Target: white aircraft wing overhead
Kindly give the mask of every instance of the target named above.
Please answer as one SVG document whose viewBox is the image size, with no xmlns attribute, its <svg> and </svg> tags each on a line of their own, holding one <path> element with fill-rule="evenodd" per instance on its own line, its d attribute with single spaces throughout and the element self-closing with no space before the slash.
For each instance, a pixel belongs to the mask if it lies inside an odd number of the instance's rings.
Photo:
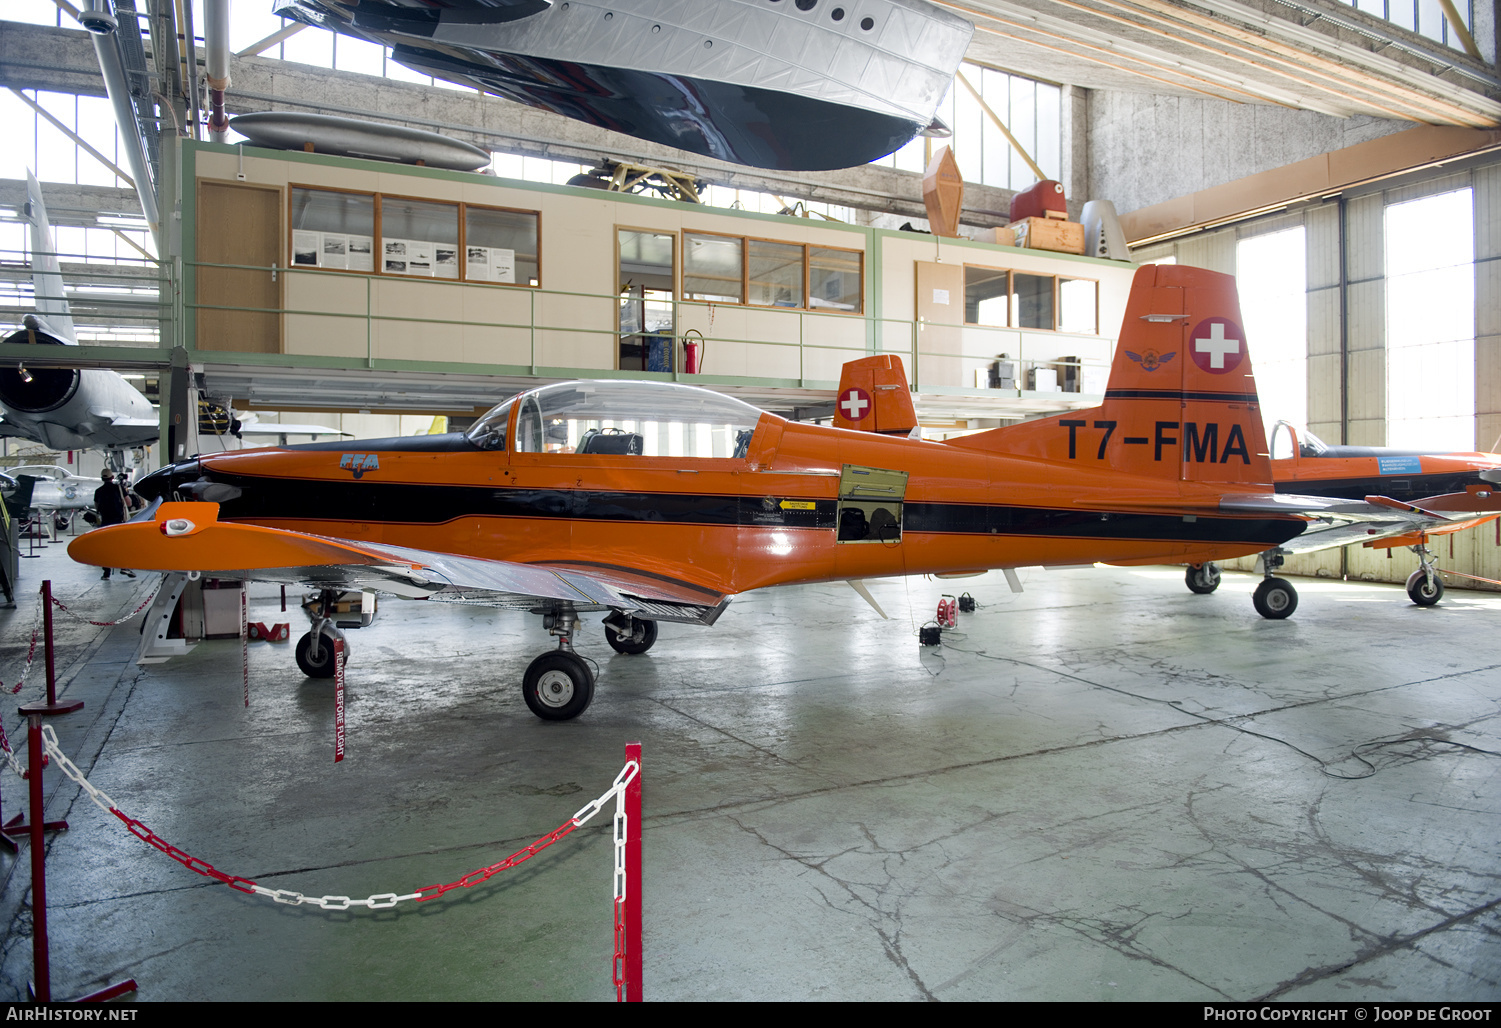
<svg viewBox="0 0 1501 1028">
<path fill-rule="evenodd" d="M 711 587 L 637 568 L 585 562 L 520 563 L 336 538 L 246 524 L 218 522 L 215 502 L 164 503 L 127 523 L 97 530 L 74 540 L 68 551 L 75 560 L 100 566 L 119 566 L 129 553 L 129 566 L 138 570 L 214 573 L 217 577 L 295 585 L 311 589 L 366 589 L 404 596 L 523 610 L 564 600 L 580 610 L 618 610 L 651 620 L 713 624 L 728 602 L 728 595 Z"/>
<path fill-rule="evenodd" d="M 350 437 L 354 433 L 321 425 L 280 423 L 242 422 L 239 433 L 241 437 L 250 436 L 278 436 L 293 435 L 332 436 Z"/>
</svg>

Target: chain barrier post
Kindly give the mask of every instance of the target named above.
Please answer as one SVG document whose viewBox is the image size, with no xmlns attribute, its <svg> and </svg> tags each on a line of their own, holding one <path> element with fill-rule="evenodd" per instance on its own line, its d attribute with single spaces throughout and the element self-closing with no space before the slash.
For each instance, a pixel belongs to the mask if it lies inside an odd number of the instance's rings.
<svg viewBox="0 0 1501 1028">
<path fill-rule="evenodd" d="M 627 886 L 624 904 L 626 1002 L 643 1002 L 642 963 L 642 802 L 641 743 L 633 742 L 626 745 L 626 762 L 636 762 L 638 770 L 625 786 L 624 801 L 626 820 L 625 847 L 625 874 Z"/>
</svg>

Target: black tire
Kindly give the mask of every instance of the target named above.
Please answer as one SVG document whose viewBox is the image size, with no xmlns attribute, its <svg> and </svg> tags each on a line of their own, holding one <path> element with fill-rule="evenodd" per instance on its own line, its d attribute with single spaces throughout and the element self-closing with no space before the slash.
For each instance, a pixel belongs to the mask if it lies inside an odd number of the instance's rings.
<svg viewBox="0 0 1501 1028">
<path fill-rule="evenodd" d="M 581 714 L 591 702 L 594 688 L 593 675 L 585 662 L 575 654 L 559 650 L 540 655 L 529 666 L 523 679 L 523 693 L 525 701 L 533 713 L 540 718 L 551 721 L 571 720 Z"/>
<path fill-rule="evenodd" d="M 299 668 L 307 677 L 323 679 L 333 678 L 335 674 L 333 642 L 333 637 L 326 631 L 319 647 L 320 661 L 314 662 L 309 656 L 312 645 L 312 631 L 306 633 L 298 640 L 295 650 L 295 658 Z M 343 652 L 343 663 L 347 666 L 350 648 L 346 640 Z"/>
<path fill-rule="evenodd" d="M 631 631 L 629 635 L 617 635 L 612 626 L 607 623 L 605 627 L 605 634 L 608 643 L 616 652 L 627 655 L 644 653 L 651 649 L 657 639 L 658 631 L 657 624 L 654 620 L 632 618 L 629 622 Z M 641 635 L 640 641 L 636 641 L 632 638 L 639 628 Z"/>
<path fill-rule="evenodd" d="M 1189 566 L 1186 572 L 1185 579 L 1188 589 L 1195 594 L 1208 594 L 1214 592 L 1219 586 L 1221 582 L 1221 571 L 1218 566 L 1210 561 L 1198 567 Z"/>
<path fill-rule="evenodd" d="M 1290 583 L 1278 578 L 1266 578 L 1256 589 L 1253 595 L 1253 603 L 1257 612 L 1264 618 L 1277 620 L 1289 617 L 1297 609 L 1298 599 L 1296 591 Z"/>
<path fill-rule="evenodd" d="M 1444 584 L 1435 571 L 1431 579 L 1420 569 L 1410 575 L 1406 583 L 1406 590 L 1412 602 L 1419 606 L 1431 606 L 1437 604 L 1444 594 Z"/>
</svg>

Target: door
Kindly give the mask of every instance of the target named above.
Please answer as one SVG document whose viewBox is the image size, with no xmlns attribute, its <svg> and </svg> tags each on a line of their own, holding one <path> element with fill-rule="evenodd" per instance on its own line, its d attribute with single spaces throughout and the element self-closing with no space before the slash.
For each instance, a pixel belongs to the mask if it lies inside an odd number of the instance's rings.
<svg viewBox="0 0 1501 1028">
<path fill-rule="evenodd" d="M 931 262 L 916 262 L 916 312 L 918 320 L 918 364 L 915 379 L 920 388 L 933 386 L 954 387 L 974 384 L 961 381 L 963 324 L 965 316 L 965 281 L 963 265 Z"/>
<path fill-rule="evenodd" d="M 618 369 L 669 372 L 674 371 L 675 331 L 675 233 L 618 229 L 618 266 L 619 314 Z"/>
<path fill-rule="evenodd" d="M 200 181 L 198 190 L 196 291 L 193 300 L 197 305 L 196 349 L 267 353 L 282 353 L 280 268 L 285 266 L 281 250 L 281 195 L 279 190 L 232 184 Z"/>
</svg>

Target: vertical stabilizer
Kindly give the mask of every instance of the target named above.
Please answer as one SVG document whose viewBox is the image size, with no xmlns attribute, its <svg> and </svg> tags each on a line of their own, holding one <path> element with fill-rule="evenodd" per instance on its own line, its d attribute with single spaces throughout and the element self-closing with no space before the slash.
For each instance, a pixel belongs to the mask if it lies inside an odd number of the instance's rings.
<svg viewBox="0 0 1501 1028">
<path fill-rule="evenodd" d="M 65 292 L 56 245 L 54 241 L 40 187 L 35 175 L 28 169 L 26 217 L 30 225 L 30 235 L 35 306 L 47 329 L 52 335 L 70 345 L 77 342 L 76 332 Z"/>
<path fill-rule="evenodd" d="M 1271 471 L 1252 370 L 1233 277 L 1198 268 L 1146 265 L 1136 272 L 1102 406 L 1010 426 L 952 441 L 955 446 L 1038 457 L 1127 473 L 1210 483 L 1270 484 Z"/>
<path fill-rule="evenodd" d="M 902 362 L 898 356 L 888 354 L 868 357 L 844 363 L 835 406 L 835 414 L 832 424 L 836 427 L 886 434 L 908 435 L 918 424 Z"/>
</svg>

